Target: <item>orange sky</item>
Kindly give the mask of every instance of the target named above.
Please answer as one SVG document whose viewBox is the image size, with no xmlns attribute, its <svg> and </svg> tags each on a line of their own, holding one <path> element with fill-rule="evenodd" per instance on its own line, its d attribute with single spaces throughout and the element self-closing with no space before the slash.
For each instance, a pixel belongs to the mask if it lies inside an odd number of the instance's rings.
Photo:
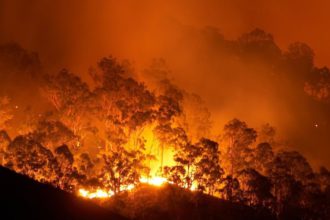
<svg viewBox="0 0 330 220">
<path fill-rule="evenodd" d="M 330 2 L 326 0 L 270 0 L 266 1 L 260 0 L 183 0 L 179 1 L 171 0 L 142 0 L 138 1 L 128 0 L 117 1 L 111 0 L 61 0 L 55 1 L 33 0 L 0 0 L 2 20 L 0 28 L 1 32 L 0 38 L 4 41 L 16 40 L 29 47 L 40 52 L 50 62 L 58 64 L 78 65 L 82 59 L 89 59 L 106 55 L 110 51 L 114 54 L 129 58 L 133 57 L 137 62 L 142 57 L 156 56 L 161 49 L 162 40 L 169 37 L 171 33 L 167 32 L 166 22 L 171 19 L 181 23 L 199 28 L 208 25 L 217 27 L 226 37 L 234 38 L 243 33 L 259 27 L 273 34 L 278 44 L 284 48 L 291 42 L 302 41 L 310 45 L 316 53 L 316 61 L 318 65 L 330 65 L 329 57 L 330 53 L 330 31 L 329 26 L 330 16 L 328 12 L 330 8 Z"/>
</svg>

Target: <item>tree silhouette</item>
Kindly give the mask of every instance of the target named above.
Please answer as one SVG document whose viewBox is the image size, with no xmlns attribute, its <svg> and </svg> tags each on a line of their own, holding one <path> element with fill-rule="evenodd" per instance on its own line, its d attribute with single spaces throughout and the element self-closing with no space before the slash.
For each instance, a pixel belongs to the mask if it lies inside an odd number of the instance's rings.
<svg viewBox="0 0 330 220">
<path fill-rule="evenodd" d="M 113 151 L 103 155 L 104 164 L 100 178 L 104 186 L 109 189 L 115 194 L 116 194 L 130 186 L 139 183 L 142 174 L 148 175 L 149 170 L 143 163 L 147 157 L 139 150 L 135 150 L 129 151 L 122 147 L 118 147 Z"/>
<path fill-rule="evenodd" d="M 217 190 L 220 194 L 221 197 L 226 200 L 234 202 L 241 202 L 243 198 L 242 197 L 242 193 L 240 188 L 239 181 L 238 182 L 237 178 L 233 178 L 233 177 L 229 175 L 224 178 L 223 179 L 221 184 Z"/>
<path fill-rule="evenodd" d="M 257 145 L 253 152 L 253 166 L 257 171 L 263 175 L 267 175 L 267 171 L 271 169 L 272 163 L 274 159 L 274 153 L 270 144 L 268 143 L 261 143 Z"/>
<path fill-rule="evenodd" d="M 219 156 L 220 153 L 218 147 L 218 143 L 208 139 L 203 138 L 197 144 L 201 150 L 201 154 L 196 165 L 196 170 L 194 175 L 194 179 L 198 182 L 198 186 L 202 191 L 206 191 L 208 194 L 212 195 L 215 193 L 218 186 L 222 180 L 223 171 L 220 165 Z"/>
<path fill-rule="evenodd" d="M 186 183 L 185 181 L 186 175 L 186 169 L 181 165 L 178 165 L 174 166 L 170 166 L 172 167 L 166 166 L 163 169 L 163 174 L 165 178 L 167 178 L 168 181 L 180 187 L 185 187 Z"/>
<path fill-rule="evenodd" d="M 251 57 L 258 57 L 259 59 L 263 59 L 266 62 L 273 62 L 278 63 L 280 59 L 281 55 L 281 51 L 274 41 L 273 36 L 270 34 L 258 28 L 248 33 L 242 35 L 238 40 L 237 45 L 238 43 L 239 53 L 241 54 L 247 59 L 251 59 Z"/>
<path fill-rule="evenodd" d="M 305 75 L 305 78 L 312 71 L 314 64 L 314 53 L 312 49 L 307 45 L 304 43 L 296 42 L 289 45 L 288 50 L 284 55 L 284 57 L 289 65 L 290 68 L 294 70 L 294 71 Z"/>
<path fill-rule="evenodd" d="M 256 140 L 257 135 L 256 131 L 252 128 L 247 127 L 247 124 L 237 119 L 233 119 L 224 126 L 222 138 L 223 145 L 228 147 L 224 150 L 223 157 L 224 165 L 226 172 L 232 175 L 236 175 L 239 171 L 245 169 L 252 160 L 252 151 L 249 146 Z"/>
<path fill-rule="evenodd" d="M 272 197 L 271 190 L 272 186 L 270 180 L 256 171 L 252 169 L 247 169 L 242 171 L 241 171 L 238 177 L 238 178 L 243 195 L 244 199 L 248 201 L 249 205 L 257 205 L 266 206 L 269 208 L 272 203 L 273 195 Z"/>
<path fill-rule="evenodd" d="M 280 152 L 275 158 L 269 171 L 268 172 L 269 178 L 271 179 L 273 186 L 272 192 L 276 200 L 276 207 L 275 209 L 278 214 L 283 213 L 290 207 L 296 207 L 299 202 L 300 198 L 299 198 L 303 190 L 304 184 L 306 185 L 309 181 L 310 173 L 311 169 L 309 165 L 305 163 L 305 159 L 297 152 Z"/>
<path fill-rule="evenodd" d="M 330 70 L 326 67 L 322 68 L 314 68 L 310 78 L 306 81 L 304 87 L 304 91 L 310 96 L 316 100 L 322 102 L 329 103 L 330 99 Z"/>
</svg>

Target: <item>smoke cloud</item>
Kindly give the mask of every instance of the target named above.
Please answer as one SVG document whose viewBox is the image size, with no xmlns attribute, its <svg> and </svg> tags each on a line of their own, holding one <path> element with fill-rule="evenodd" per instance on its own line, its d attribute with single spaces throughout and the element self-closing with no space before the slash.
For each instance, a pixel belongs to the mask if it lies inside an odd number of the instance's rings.
<svg viewBox="0 0 330 220">
<path fill-rule="evenodd" d="M 172 72 L 171 76 L 178 85 L 201 96 L 212 114 L 214 135 L 218 135 L 224 123 L 234 117 L 247 121 L 251 126 L 256 127 L 268 122 L 277 128 L 278 135 L 287 140 L 290 146 L 303 152 L 315 165 L 324 164 L 330 166 L 328 159 L 330 156 L 328 131 L 330 122 L 329 105 L 315 100 L 305 94 L 303 82 L 309 78 L 296 68 L 283 67 L 277 63 L 283 61 L 272 60 L 271 55 L 263 56 L 258 50 L 254 56 L 249 53 L 244 54 L 244 48 L 238 40 L 242 34 L 260 28 L 272 34 L 280 57 L 285 57 L 289 43 L 300 41 L 307 43 L 314 51 L 314 65 L 320 66 L 329 65 L 330 31 L 327 27 L 329 2 L 325 0 L 315 1 L 304 0 L 300 2 L 280 0 L 263 1 L 257 0 L 248 2 L 240 0 L 210 0 L 206 1 L 186 0 L 178 2 L 173 0 L 161 1 L 142 0 L 138 1 L 125 0 L 121 1 L 103 0 L 60 0 L 56 1 L 40 0 L 0 0 L 0 43 L 16 42 L 31 51 L 38 52 L 44 72 L 56 72 L 64 67 L 88 79 L 88 68 L 102 57 L 111 54 L 118 58 L 130 60 L 138 73 L 145 79 L 144 70 L 154 58 L 163 58 Z"/>
</svg>

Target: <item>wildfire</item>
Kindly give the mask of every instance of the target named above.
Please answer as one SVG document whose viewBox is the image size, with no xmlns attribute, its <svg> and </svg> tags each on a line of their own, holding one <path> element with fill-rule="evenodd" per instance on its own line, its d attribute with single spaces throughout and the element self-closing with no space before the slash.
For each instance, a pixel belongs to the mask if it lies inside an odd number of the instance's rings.
<svg viewBox="0 0 330 220">
<path fill-rule="evenodd" d="M 164 184 L 164 183 L 168 183 L 169 182 L 166 178 L 162 177 L 156 177 L 158 176 L 152 178 L 148 178 L 142 177 L 140 180 L 141 183 L 144 183 L 156 186 L 160 186 Z"/>
<path fill-rule="evenodd" d="M 91 199 L 96 198 L 108 198 L 112 196 L 113 196 L 113 192 L 112 191 L 108 191 L 108 192 L 104 190 L 100 189 L 98 189 L 94 192 L 91 192 L 87 190 L 83 189 L 79 189 L 79 195 L 83 197 Z"/>
<path fill-rule="evenodd" d="M 97 189 L 96 191 L 91 191 L 84 189 L 79 189 L 78 194 L 78 195 L 89 199 L 100 198 L 98 199 L 108 198 L 112 197 L 114 194 L 114 192 L 110 190 L 109 191 L 101 189 Z M 165 183 L 169 183 L 169 182 L 166 178 L 157 176 L 155 177 L 150 178 L 146 177 L 141 177 L 139 182 L 155 186 L 160 186 L 164 184 Z M 131 184 L 131 185 L 121 187 L 121 191 L 129 191 L 133 189 L 134 189 L 135 185 Z"/>
</svg>

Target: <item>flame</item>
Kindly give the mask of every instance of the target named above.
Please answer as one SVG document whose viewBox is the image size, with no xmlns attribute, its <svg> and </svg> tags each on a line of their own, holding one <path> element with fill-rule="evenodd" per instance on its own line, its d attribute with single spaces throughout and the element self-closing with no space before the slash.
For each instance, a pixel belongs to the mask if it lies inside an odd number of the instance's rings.
<svg viewBox="0 0 330 220">
<path fill-rule="evenodd" d="M 78 190 L 78 195 L 82 197 L 91 199 L 98 198 L 102 199 L 103 198 L 109 198 L 113 196 L 114 194 L 114 192 L 110 190 L 109 191 L 101 189 L 97 189 L 96 191 L 90 191 L 82 188 Z M 155 186 L 160 186 L 164 184 L 165 183 L 169 183 L 169 182 L 166 178 L 157 176 L 155 177 L 150 177 L 152 178 L 146 177 L 141 177 L 139 182 Z M 135 185 L 131 184 L 130 185 L 124 186 L 122 186 L 120 190 L 123 191 L 129 191 L 135 188 Z"/>
<path fill-rule="evenodd" d="M 108 192 L 104 190 L 100 189 L 98 189 L 94 192 L 91 192 L 87 190 L 83 189 L 79 189 L 79 191 L 78 191 L 80 196 L 91 199 L 98 198 L 108 198 L 114 195 L 115 194 L 111 191 L 108 191 Z"/>
<path fill-rule="evenodd" d="M 157 177 L 148 178 L 142 177 L 140 180 L 141 183 L 144 183 L 156 186 L 160 186 L 164 184 L 165 183 L 169 183 L 169 182 L 166 178 L 162 177 L 155 176 Z"/>
<path fill-rule="evenodd" d="M 145 127 L 140 135 L 144 138 L 145 141 L 146 151 L 157 158 L 156 160 L 152 160 L 148 161 L 148 166 L 151 170 L 150 171 L 151 177 L 143 176 L 139 179 L 140 183 L 148 184 L 150 185 L 159 187 L 166 183 L 174 184 L 166 178 L 159 176 L 159 167 L 170 166 L 174 164 L 173 157 L 174 151 L 170 147 L 164 148 L 162 151 L 160 148 L 160 142 L 155 136 L 153 132 L 153 126 L 149 126 Z M 92 199 L 95 198 L 108 198 L 112 197 L 115 193 L 111 191 L 108 191 L 104 189 L 99 189 L 92 191 L 85 189 L 78 189 L 78 195 L 83 197 Z M 133 183 L 129 185 L 123 186 L 120 187 L 120 191 L 130 191 L 136 187 Z M 135 145 L 135 140 L 136 139 L 132 138 L 129 143 L 127 147 Z M 193 184 L 190 190 L 194 191 L 197 188 L 195 183 Z"/>
</svg>

